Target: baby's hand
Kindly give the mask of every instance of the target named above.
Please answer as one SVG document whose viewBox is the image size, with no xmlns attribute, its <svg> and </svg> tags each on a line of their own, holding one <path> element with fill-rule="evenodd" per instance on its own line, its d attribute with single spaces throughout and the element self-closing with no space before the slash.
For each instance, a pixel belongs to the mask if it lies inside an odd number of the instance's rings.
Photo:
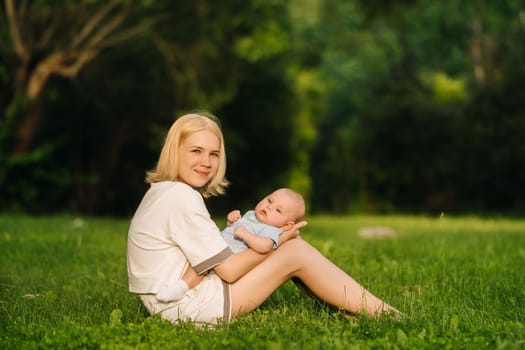
<svg viewBox="0 0 525 350">
<path fill-rule="evenodd" d="M 232 210 L 227 216 L 227 226 L 229 226 L 241 218 L 241 214 L 239 210 Z"/>
</svg>

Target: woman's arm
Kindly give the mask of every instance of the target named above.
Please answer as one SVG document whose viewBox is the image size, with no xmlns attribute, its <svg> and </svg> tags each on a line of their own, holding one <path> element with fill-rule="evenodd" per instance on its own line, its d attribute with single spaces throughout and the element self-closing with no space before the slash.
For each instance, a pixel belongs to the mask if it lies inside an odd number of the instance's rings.
<svg viewBox="0 0 525 350">
<path fill-rule="evenodd" d="M 241 277 L 260 263 L 266 259 L 269 254 L 260 254 L 251 249 L 247 249 L 243 251 L 232 255 L 220 264 L 214 267 L 214 270 L 220 278 L 229 283 L 232 283 L 236 281 Z"/>
<path fill-rule="evenodd" d="M 283 232 L 279 237 L 279 245 L 280 245 L 289 240 L 298 237 L 300 233 L 300 229 L 308 225 L 307 221 L 301 221 L 297 223 L 290 227 L 288 224 L 283 227 L 282 226 Z"/>
</svg>

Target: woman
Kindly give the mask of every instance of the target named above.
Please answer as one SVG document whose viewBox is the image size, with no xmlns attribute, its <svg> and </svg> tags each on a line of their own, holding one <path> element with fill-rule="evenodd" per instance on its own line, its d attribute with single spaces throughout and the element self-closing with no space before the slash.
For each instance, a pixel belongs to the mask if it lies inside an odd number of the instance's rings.
<svg viewBox="0 0 525 350">
<path fill-rule="evenodd" d="M 218 319 L 229 320 L 251 311 L 263 303 L 281 284 L 290 279 L 298 282 L 303 288 L 320 300 L 351 313 L 364 312 L 373 317 L 386 312 L 399 315 L 398 311 L 370 293 L 308 243 L 298 237 L 299 229 L 305 226 L 306 222 L 300 222 L 280 236 L 279 248 L 268 254 L 259 254 L 250 249 L 234 254 L 223 239 L 218 228 L 207 211 L 203 198 L 223 194 L 228 183 L 225 178 L 226 158 L 223 136 L 214 116 L 202 113 L 185 115 L 177 119 L 169 130 L 156 167 L 147 173 L 146 180 L 150 185 L 131 222 L 128 234 L 128 271 L 130 291 L 138 294 L 148 311 L 171 321 L 188 320 L 198 323 L 216 323 Z M 166 303 L 157 300 L 156 294 L 162 287 L 172 284 L 180 279 L 188 265 L 192 266 L 203 279 L 180 300 Z"/>
</svg>

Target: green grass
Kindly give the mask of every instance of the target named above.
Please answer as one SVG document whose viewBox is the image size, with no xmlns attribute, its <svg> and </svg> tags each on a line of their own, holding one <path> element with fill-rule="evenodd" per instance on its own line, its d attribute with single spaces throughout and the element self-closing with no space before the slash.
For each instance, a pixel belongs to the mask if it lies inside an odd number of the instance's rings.
<svg viewBox="0 0 525 350">
<path fill-rule="evenodd" d="M 421 349 L 525 349 L 525 220 L 507 219 L 390 216 L 312 217 L 301 235 L 374 293 L 405 312 L 409 317 L 399 322 L 361 318 L 350 320 L 305 296 L 288 282 L 255 312 L 214 330 L 197 329 L 190 323 L 173 324 L 148 316 L 138 299 L 127 291 L 126 256 L 126 236 L 128 220 L 94 219 L 75 220 L 70 217 L 48 217 L 4 216 L 0 217 L 0 349 L 68 348 L 221 349 L 384 349 L 404 348 Z M 393 238 L 364 239 L 359 237 L 358 229 L 367 226 L 389 226 L 399 234 Z"/>
</svg>

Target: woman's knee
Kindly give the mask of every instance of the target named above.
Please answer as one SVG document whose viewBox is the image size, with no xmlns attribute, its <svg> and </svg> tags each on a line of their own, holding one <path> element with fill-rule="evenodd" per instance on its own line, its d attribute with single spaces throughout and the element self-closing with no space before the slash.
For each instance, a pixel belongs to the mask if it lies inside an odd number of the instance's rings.
<svg viewBox="0 0 525 350">
<path fill-rule="evenodd" d="M 303 239 L 299 238 L 295 238 L 285 242 L 277 249 L 274 253 L 280 252 L 280 254 L 286 254 L 290 256 L 301 256 L 305 254 L 310 254 L 314 251 L 316 251 L 316 249 Z"/>
</svg>

